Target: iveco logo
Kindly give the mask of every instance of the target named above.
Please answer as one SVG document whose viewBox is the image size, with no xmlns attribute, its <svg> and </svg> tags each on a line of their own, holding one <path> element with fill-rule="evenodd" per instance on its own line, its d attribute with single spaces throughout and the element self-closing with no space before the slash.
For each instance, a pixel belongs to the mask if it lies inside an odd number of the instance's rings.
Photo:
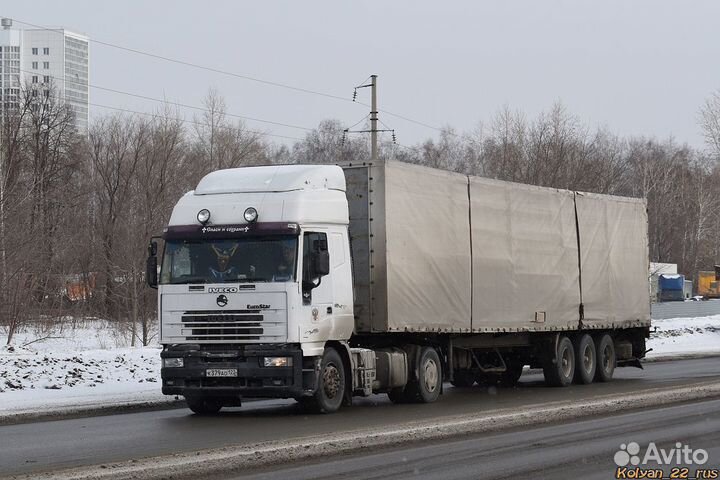
<svg viewBox="0 0 720 480">
<path fill-rule="evenodd" d="M 209 292 L 207 293 L 237 293 L 238 291 L 238 287 L 209 287 L 207 291 Z"/>
<path fill-rule="evenodd" d="M 225 307 L 228 303 L 228 298 L 224 295 L 219 295 L 216 300 L 217 305 L 220 307 Z"/>
</svg>

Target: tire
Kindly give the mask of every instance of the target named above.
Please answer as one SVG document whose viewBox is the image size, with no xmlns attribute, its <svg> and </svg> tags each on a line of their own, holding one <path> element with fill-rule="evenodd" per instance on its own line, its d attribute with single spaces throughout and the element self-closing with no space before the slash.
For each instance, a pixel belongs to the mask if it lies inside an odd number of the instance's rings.
<svg viewBox="0 0 720 480">
<path fill-rule="evenodd" d="M 584 334 L 576 338 L 575 345 L 575 356 L 576 362 L 574 378 L 574 383 L 579 384 L 588 384 L 592 383 L 596 373 L 597 359 L 595 344 L 593 338 L 588 334 Z"/>
<path fill-rule="evenodd" d="M 417 366 L 418 378 L 413 380 L 407 385 L 404 393 L 407 397 L 408 401 L 415 403 L 431 403 L 437 400 L 441 390 L 443 378 L 442 375 L 442 366 L 436 350 L 430 347 L 423 347 L 420 353 L 419 361 Z"/>
<path fill-rule="evenodd" d="M 556 352 L 546 362 L 543 369 L 546 384 L 551 386 L 562 387 L 569 386 L 573 381 L 575 370 L 575 354 L 572 342 L 567 336 L 561 336 L 559 339 Z"/>
<path fill-rule="evenodd" d="M 184 398 L 189 409 L 198 415 L 210 415 L 217 414 L 223 406 L 222 402 L 216 399 L 204 397 L 186 397 Z"/>
<path fill-rule="evenodd" d="M 614 342 L 611 336 L 607 334 L 602 334 L 595 338 L 596 357 L 597 361 L 594 380 L 600 382 L 607 382 L 611 381 L 613 376 L 616 365 L 616 359 L 615 355 Z"/>
<path fill-rule="evenodd" d="M 467 370 L 455 370 L 454 373 L 454 379 L 450 382 L 454 387 L 461 388 L 468 388 L 473 386 L 475 382 L 475 377 L 471 371 Z"/>
<path fill-rule="evenodd" d="M 344 365 L 340 355 L 334 348 L 327 348 L 324 352 L 321 364 L 319 379 L 319 383 L 316 391 L 312 397 L 303 398 L 300 403 L 304 408 L 315 413 L 335 413 L 341 406 L 344 398 L 346 385 Z"/>
</svg>

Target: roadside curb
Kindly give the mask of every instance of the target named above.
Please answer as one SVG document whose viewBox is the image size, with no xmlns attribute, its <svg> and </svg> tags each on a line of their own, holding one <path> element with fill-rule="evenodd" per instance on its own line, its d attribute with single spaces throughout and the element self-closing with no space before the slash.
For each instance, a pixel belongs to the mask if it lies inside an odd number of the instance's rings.
<svg viewBox="0 0 720 480">
<path fill-rule="evenodd" d="M 604 396 L 585 401 L 564 402 L 550 407 L 544 404 L 530 405 L 519 411 L 506 409 L 471 415 L 454 416 L 430 421 L 400 424 L 387 431 L 361 430 L 336 434 L 213 449 L 65 470 L 8 477 L 15 479 L 62 479 L 67 480 L 94 479 L 170 479 L 203 478 L 221 474 L 241 474 L 248 469 L 345 453 L 358 453 L 405 443 L 440 440 L 453 437 L 535 425 L 651 407 L 656 407 L 689 401 L 720 397 L 720 382 L 702 382 L 680 387 L 651 389 L 629 394 Z"/>
<path fill-rule="evenodd" d="M 655 356 L 648 358 L 642 360 L 643 363 L 650 363 L 671 361 L 678 360 L 700 359 L 705 358 L 709 358 L 720 357 L 720 352 L 709 352 L 705 353 L 690 353 L 672 354 L 659 356 Z"/>
<path fill-rule="evenodd" d="M 0 426 L 20 424 L 44 421 L 59 420 L 90 417 L 103 415 L 136 412 L 167 410 L 181 407 L 186 404 L 180 399 L 169 399 L 167 400 L 137 401 L 131 401 L 123 403 L 115 403 L 107 405 L 65 406 L 58 406 L 54 410 L 34 411 L 25 411 L 6 413 L 0 412 Z"/>
</svg>

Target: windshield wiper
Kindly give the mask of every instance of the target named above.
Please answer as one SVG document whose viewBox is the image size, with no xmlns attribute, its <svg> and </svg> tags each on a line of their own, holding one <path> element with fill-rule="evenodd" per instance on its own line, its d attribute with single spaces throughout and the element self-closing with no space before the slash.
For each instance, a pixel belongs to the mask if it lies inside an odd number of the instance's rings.
<svg viewBox="0 0 720 480">
<path fill-rule="evenodd" d="M 243 279 L 228 280 L 224 283 L 230 282 L 247 283 L 267 283 L 269 280 L 262 278 L 241 278 Z"/>
</svg>

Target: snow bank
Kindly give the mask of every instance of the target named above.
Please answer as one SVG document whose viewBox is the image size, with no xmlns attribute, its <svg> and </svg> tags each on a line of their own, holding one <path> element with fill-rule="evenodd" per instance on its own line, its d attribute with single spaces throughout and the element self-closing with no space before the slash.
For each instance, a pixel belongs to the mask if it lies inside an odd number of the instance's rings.
<svg viewBox="0 0 720 480">
<path fill-rule="evenodd" d="M 679 318 L 656 320 L 652 320 L 652 326 L 658 330 L 652 334 L 646 346 L 654 350 L 648 353 L 648 358 L 672 356 L 709 354 L 720 354 L 720 315 L 712 315 L 714 316 L 687 318 Z"/>
<path fill-rule="evenodd" d="M 160 391 L 160 346 L 138 347 L 116 346 L 123 344 L 122 340 L 105 321 L 89 321 L 77 328 L 45 333 L 26 331 L 15 336 L 11 345 L 0 347 L 0 415 L 9 413 L 82 406 L 90 407 L 129 402 L 140 402 L 171 401 L 172 397 L 163 396 Z"/>
</svg>

